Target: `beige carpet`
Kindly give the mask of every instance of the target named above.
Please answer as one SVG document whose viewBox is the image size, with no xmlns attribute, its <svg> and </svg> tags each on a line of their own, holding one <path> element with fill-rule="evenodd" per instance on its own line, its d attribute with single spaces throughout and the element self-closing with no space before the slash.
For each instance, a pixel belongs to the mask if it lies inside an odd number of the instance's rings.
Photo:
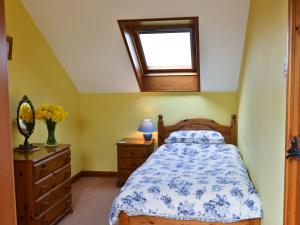
<svg viewBox="0 0 300 225">
<path fill-rule="evenodd" d="M 74 212 L 63 219 L 58 225 L 108 225 L 108 216 L 112 202 L 120 189 L 116 187 L 116 178 L 88 178 L 84 177 L 79 180 L 73 184 L 72 190 L 73 198 L 73 206 Z"/>
</svg>

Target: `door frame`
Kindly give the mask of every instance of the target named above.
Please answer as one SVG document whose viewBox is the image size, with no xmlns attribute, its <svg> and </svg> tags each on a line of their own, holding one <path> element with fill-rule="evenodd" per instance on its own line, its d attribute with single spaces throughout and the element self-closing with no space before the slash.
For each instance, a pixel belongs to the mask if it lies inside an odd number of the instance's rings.
<svg viewBox="0 0 300 225">
<path fill-rule="evenodd" d="M 0 104 L 1 108 L 0 119 L 0 216 L 1 224 L 12 225 L 17 225 L 16 218 L 15 194 L 14 187 L 14 180 L 13 159 L 11 139 L 11 129 L 9 109 L 8 84 L 7 59 L 7 45 L 5 29 L 5 25 L 4 0 L 0 0 Z"/>
<path fill-rule="evenodd" d="M 292 137 L 300 135 L 300 61 L 300 0 L 289 0 L 289 68 L 287 84 L 287 103 L 286 126 L 286 151 L 290 148 L 291 144 L 290 142 Z M 284 206 L 284 225 L 298 225 L 300 218 L 299 211 L 297 214 L 297 208 L 300 209 L 300 191 L 296 188 L 300 186 L 300 164 L 296 157 L 285 161 L 285 183 Z"/>
</svg>

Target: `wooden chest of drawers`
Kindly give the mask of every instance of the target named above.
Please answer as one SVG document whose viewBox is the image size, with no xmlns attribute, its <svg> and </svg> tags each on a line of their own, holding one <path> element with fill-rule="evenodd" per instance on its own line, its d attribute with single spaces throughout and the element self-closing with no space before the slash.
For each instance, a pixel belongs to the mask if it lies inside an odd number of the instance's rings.
<svg viewBox="0 0 300 225">
<path fill-rule="evenodd" d="M 117 186 L 123 186 L 126 181 L 131 174 L 133 172 L 145 162 L 147 158 L 151 155 L 154 149 L 154 141 L 144 141 L 144 139 L 138 139 L 128 138 L 126 139 L 122 139 L 127 143 L 117 143 L 118 168 L 118 175 Z"/>
<path fill-rule="evenodd" d="M 55 148 L 46 148 L 42 145 L 39 145 L 39 150 L 32 152 L 14 152 L 15 187 L 16 191 L 17 217 L 18 225 L 51 225 L 56 223 L 66 215 L 72 211 L 71 178 L 71 156 L 70 145 L 60 145 Z"/>
</svg>

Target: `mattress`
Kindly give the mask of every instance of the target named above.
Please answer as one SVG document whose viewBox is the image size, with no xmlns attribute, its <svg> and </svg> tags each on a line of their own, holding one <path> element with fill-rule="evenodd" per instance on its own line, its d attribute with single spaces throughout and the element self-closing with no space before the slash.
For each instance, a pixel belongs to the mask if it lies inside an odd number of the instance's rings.
<svg viewBox="0 0 300 225">
<path fill-rule="evenodd" d="M 262 218 L 262 210 L 260 198 L 252 183 L 249 178 L 247 170 L 244 164 L 239 151 L 236 146 L 224 144 L 212 144 L 206 145 L 186 143 L 173 143 L 163 145 L 156 150 L 141 167 L 136 170 L 129 178 L 114 201 L 111 210 L 109 218 L 110 225 L 115 225 L 118 220 L 118 216 L 122 210 L 130 216 L 137 216 L 142 215 L 159 217 L 182 220 L 193 220 L 205 222 L 217 222 L 230 223 L 248 219 Z"/>
</svg>

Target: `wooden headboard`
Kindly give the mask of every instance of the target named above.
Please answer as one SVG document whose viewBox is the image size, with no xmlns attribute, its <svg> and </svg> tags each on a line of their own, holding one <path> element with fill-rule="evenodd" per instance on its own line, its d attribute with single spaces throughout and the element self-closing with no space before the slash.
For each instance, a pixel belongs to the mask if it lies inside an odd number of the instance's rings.
<svg viewBox="0 0 300 225">
<path fill-rule="evenodd" d="M 158 124 L 158 146 L 161 146 L 169 135 L 171 133 L 178 130 L 211 130 L 220 132 L 224 137 L 225 139 L 225 143 L 230 144 L 237 145 L 237 119 L 236 115 L 232 115 L 231 118 L 231 126 L 227 126 L 221 125 L 216 122 L 213 120 L 195 118 L 197 119 L 187 119 L 180 121 L 174 125 L 166 126 L 164 126 L 163 115 L 159 115 Z"/>
</svg>

